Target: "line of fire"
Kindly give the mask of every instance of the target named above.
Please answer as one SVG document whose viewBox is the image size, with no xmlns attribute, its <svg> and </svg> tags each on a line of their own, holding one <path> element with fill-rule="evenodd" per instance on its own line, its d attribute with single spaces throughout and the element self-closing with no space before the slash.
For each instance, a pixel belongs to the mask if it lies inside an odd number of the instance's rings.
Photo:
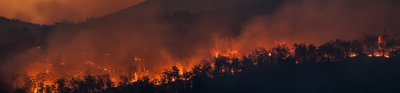
<svg viewBox="0 0 400 93">
<path fill-rule="evenodd" d="M 56 56 L 55 60 L 44 59 L 48 66 L 43 72 L 32 72 L 24 78 L 24 86 L 14 90 L 17 92 L 52 93 L 58 92 L 63 93 L 90 92 L 114 92 L 118 91 L 141 92 L 170 92 L 174 93 L 187 92 L 197 92 L 201 90 L 203 82 L 212 80 L 216 80 L 235 77 L 237 74 L 249 72 L 271 66 L 286 65 L 338 64 L 397 64 L 400 57 L 400 40 L 394 39 L 387 35 L 381 35 L 377 36 L 369 36 L 362 40 L 345 41 L 341 40 L 334 40 L 318 46 L 302 44 L 297 43 L 292 45 L 284 43 L 275 44 L 275 47 L 269 48 L 260 47 L 247 55 L 240 55 L 239 51 L 231 49 L 215 49 L 210 51 L 210 55 L 208 59 L 203 59 L 201 63 L 188 65 L 176 64 L 169 66 L 161 73 L 154 75 L 150 75 L 148 70 L 144 66 L 140 67 L 141 72 L 127 71 L 130 75 L 115 76 L 116 70 L 110 67 L 103 65 L 98 65 L 91 61 L 85 61 L 85 64 L 97 68 L 92 72 L 100 73 L 94 76 L 90 75 L 84 75 L 79 71 L 71 72 L 61 78 L 55 78 L 51 76 L 53 72 L 50 68 L 53 65 L 61 65 L 69 64 L 60 56 Z M 133 57 L 130 65 L 140 65 L 145 59 L 138 57 Z M 103 55 L 110 55 L 106 53 Z"/>
<path fill-rule="evenodd" d="M 0 0 L 0 93 L 400 93 L 400 0 Z"/>
</svg>

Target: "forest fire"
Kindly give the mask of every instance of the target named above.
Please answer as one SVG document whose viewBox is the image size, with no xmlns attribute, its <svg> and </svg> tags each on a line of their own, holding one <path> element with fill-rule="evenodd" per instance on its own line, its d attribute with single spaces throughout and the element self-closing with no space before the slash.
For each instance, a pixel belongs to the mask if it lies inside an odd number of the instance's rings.
<svg viewBox="0 0 400 93">
<path fill-rule="evenodd" d="M 37 0 L 26 2 L 25 6 L 18 6 L 20 2 L 13 2 L 5 0 L 4 10 L 8 13 L 0 13 L 0 93 L 10 93 L 177 93 L 233 93 L 238 92 L 261 93 L 277 92 L 274 89 L 284 92 L 300 92 L 309 93 L 309 91 L 321 93 L 344 92 L 339 90 L 351 90 L 353 86 L 358 86 L 355 91 L 367 88 L 380 92 L 389 86 L 373 86 L 381 84 L 390 84 L 384 82 L 396 80 L 390 77 L 399 77 L 394 75 L 380 76 L 399 71 L 397 66 L 400 61 L 399 15 L 398 8 L 400 4 L 394 0 L 385 1 L 341 0 L 326 1 L 322 0 L 302 0 L 298 1 L 284 0 L 145 0 L 135 1 L 137 5 L 129 5 L 119 6 L 120 2 L 134 2 L 125 0 L 93 2 L 94 0 L 84 2 Z M 89 16 L 94 16 L 85 20 L 78 20 Z M 101 4 L 97 5 L 81 6 L 87 4 Z"/>
<path fill-rule="evenodd" d="M 355 53 L 351 53 L 350 56 L 350 57 L 354 58 L 352 57 L 355 57 L 359 55 Z"/>
<path fill-rule="evenodd" d="M 281 44 L 269 49 L 262 48 L 258 49 L 253 53 L 243 57 L 239 56 L 239 51 L 230 49 L 224 50 L 213 50 L 211 53 L 213 59 L 207 60 L 209 63 L 195 64 L 200 62 L 195 62 L 190 65 L 176 64 L 167 66 L 166 68 L 173 67 L 165 70 L 163 73 L 151 75 L 149 71 L 144 66 L 141 71 L 137 71 L 129 72 L 129 75 L 118 74 L 116 69 L 105 65 L 96 64 L 96 61 L 84 61 L 83 65 L 96 68 L 97 70 L 92 71 L 98 74 L 84 75 L 85 71 L 67 72 L 72 75 L 62 75 L 62 77 L 57 76 L 53 70 L 53 66 L 57 64 L 61 66 L 69 65 L 68 60 L 61 56 L 61 60 L 59 63 L 53 64 L 52 59 L 45 59 L 46 66 L 42 71 L 34 72 L 28 72 L 30 77 L 26 80 L 32 83 L 25 82 L 27 88 L 34 93 L 40 93 L 57 92 L 65 91 L 63 88 L 73 89 L 74 90 L 82 86 L 84 86 L 77 82 L 82 82 L 90 83 L 88 80 L 93 80 L 93 84 L 101 86 L 89 91 L 96 92 L 104 91 L 111 88 L 115 88 L 140 83 L 147 82 L 155 86 L 163 86 L 174 83 L 185 82 L 191 86 L 188 82 L 192 82 L 192 79 L 196 79 L 196 75 L 203 73 L 204 77 L 213 78 L 218 75 L 235 75 L 236 73 L 240 73 L 248 67 L 264 65 L 265 64 L 278 64 L 282 61 L 289 61 L 285 64 L 290 64 L 290 60 L 294 59 L 293 64 L 309 64 L 310 60 L 316 61 L 312 63 L 324 63 L 328 61 L 327 58 L 335 60 L 341 60 L 346 57 L 334 57 L 338 54 L 331 54 L 323 47 L 331 47 L 333 46 L 320 46 L 318 51 L 312 50 L 314 46 L 307 46 L 300 44 L 296 44 L 292 47 L 288 47 L 287 44 Z M 345 51 L 345 47 L 337 46 L 333 47 L 332 49 L 336 48 L 345 53 L 347 52 L 350 59 L 354 59 L 366 54 L 368 57 L 385 58 L 390 58 L 399 54 L 400 49 L 396 46 L 391 46 L 387 49 L 383 48 L 385 42 L 378 37 L 376 45 L 379 46 L 373 50 L 366 50 L 357 53 L 353 51 Z M 147 59 L 135 56 L 131 61 L 138 63 L 145 61 Z M 321 58 L 315 57 L 313 60 L 304 56 L 317 56 L 323 54 Z M 206 70 L 210 72 L 198 72 L 198 70 Z M 337 44 L 342 43 L 347 41 L 336 41 Z M 368 54 L 368 51 L 374 51 L 373 54 Z M 333 43 L 331 42 L 327 44 Z M 309 52 L 314 51 L 316 52 Z"/>
<path fill-rule="evenodd" d="M 225 51 L 219 50 L 215 50 L 212 52 L 213 56 L 213 57 L 217 58 L 221 56 L 230 57 L 237 57 L 238 55 L 238 51 L 237 50 L 233 50 L 229 49 L 230 50 L 223 50 Z"/>
</svg>

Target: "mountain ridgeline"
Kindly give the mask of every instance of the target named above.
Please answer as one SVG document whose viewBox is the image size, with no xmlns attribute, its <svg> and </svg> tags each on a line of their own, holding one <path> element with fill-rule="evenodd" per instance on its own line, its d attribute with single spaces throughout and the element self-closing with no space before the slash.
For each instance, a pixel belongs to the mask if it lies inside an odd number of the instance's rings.
<svg viewBox="0 0 400 93">
<path fill-rule="evenodd" d="M 218 93 L 223 92 L 254 92 L 258 93 L 273 92 L 335 93 L 340 92 L 389 92 L 396 91 L 397 79 L 398 66 L 400 45 L 399 34 L 400 15 L 398 11 L 400 4 L 397 0 L 380 1 L 348 0 L 197 0 L 148 0 L 131 7 L 100 17 L 91 18 L 78 23 L 61 22 L 50 25 L 41 25 L 0 17 L 0 64 L 1 68 L 0 85 L 0 92 L 50 92 L 116 92 L 169 92 L 173 93 L 182 92 Z M 239 56 L 213 55 L 213 50 L 236 50 Z M 183 74 L 181 69 L 174 65 L 196 65 Z M 66 76 L 76 71 L 83 76 L 78 78 Z M 148 75 L 132 80 L 132 76 L 136 76 L 136 72 Z M 50 85 L 43 82 L 51 76 L 54 81 Z M 116 75 L 121 82 L 111 81 Z M 105 74 L 96 74 L 100 67 Z M 157 81 L 149 76 L 161 76 Z M 32 78 L 38 78 L 36 83 Z M 137 59 L 143 59 L 139 63 Z"/>
<path fill-rule="evenodd" d="M 51 28 L 50 26 L 33 24 L 31 23 L 23 22 L 13 19 L 9 19 L 2 17 L 0 17 L 0 51 L 2 51 L 0 54 L 0 61 L 4 62 L 7 58 L 11 58 L 15 56 L 18 53 L 24 52 L 26 50 L 33 48 L 37 48 L 43 46 L 41 45 L 46 45 L 46 39 L 49 32 Z"/>
</svg>

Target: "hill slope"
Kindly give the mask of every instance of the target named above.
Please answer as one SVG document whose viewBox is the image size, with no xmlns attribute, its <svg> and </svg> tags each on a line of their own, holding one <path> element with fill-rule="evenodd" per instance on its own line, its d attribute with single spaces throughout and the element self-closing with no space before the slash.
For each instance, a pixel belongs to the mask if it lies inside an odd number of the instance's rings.
<svg viewBox="0 0 400 93">
<path fill-rule="evenodd" d="M 15 54 L 31 48 L 38 47 L 45 44 L 46 40 L 47 34 L 50 28 L 49 26 L 40 25 L 24 22 L 16 20 L 9 19 L 2 17 L 0 17 L 0 51 L 2 51 L 0 54 L 0 60 L 4 62 L 4 58 L 8 58 L 13 56 Z"/>
</svg>

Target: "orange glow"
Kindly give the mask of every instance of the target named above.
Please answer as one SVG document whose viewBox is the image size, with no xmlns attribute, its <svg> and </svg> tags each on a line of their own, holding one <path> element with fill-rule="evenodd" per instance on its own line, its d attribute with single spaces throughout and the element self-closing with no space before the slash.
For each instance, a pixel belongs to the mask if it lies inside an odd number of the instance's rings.
<svg viewBox="0 0 400 93">
<path fill-rule="evenodd" d="M 151 69 L 146 68 L 143 64 L 139 71 L 133 70 L 135 72 L 130 72 L 129 71 L 129 76 L 126 81 L 118 76 L 125 76 L 117 71 L 118 67 L 114 67 L 100 63 L 95 60 L 89 59 L 84 59 L 81 64 L 85 67 L 92 67 L 99 71 L 97 75 L 106 74 L 110 74 L 110 79 L 113 83 L 113 87 L 117 87 L 121 83 L 126 83 L 126 82 L 130 83 L 137 82 L 141 77 L 145 76 L 149 76 L 151 82 L 156 85 L 160 85 L 165 82 L 158 81 L 162 79 L 160 73 L 155 71 Z M 188 72 L 192 71 L 193 65 L 198 65 L 199 59 L 194 58 L 189 61 L 189 64 L 182 64 L 185 62 L 181 62 L 174 60 L 168 60 L 168 62 L 174 62 L 161 66 L 157 66 L 163 69 L 168 69 L 173 66 L 176 66 L 179 70 L 179 75 L 183 76 Z M 222 56 L 231 58 L 239 56 L 239 50 L 227 49 L 229 50 L 216 50 L 212 51 L 211 56 L 210 55 L 207 57 L 222 57 Z M 45 64 L 39 64 L 44 66 L 44 68 L 39 70 L 35 70 L 28 72 L 32 77 L 43 73 L 47 75 L 54 73 L 52 68 L 51 59 L 46 59 Z M 377 52 L 373 52 L 372 54 L 368 54 L 369 57 L 383 57 L 388 58 L 390 57 L 389 52 L 384 51 L 383 53 Z M 141 57 L 135 56 L 130 56 L 129 63 L 141 63 L 147 60 Z M 47 85 L 55 85 L 54 82 L 56 77 L 52 77 L 48 78 L 43 78 L 46 80 L 42 82 L 46 84 Z M 236 70 L 227 68 L 220 71 L 233 74 L 243 71 L 240 69 Z M 166 83 L 170 82 L 174 82 L 178 80 L 189 80 L 190 78 L 183 77 L 181 78 L 172 78 L 166 81 Z M 75 73 L 69 73 L 76 77 L 85 76 L 84 70 L 82 71 L 78 71 Z M 59 64 L 68 66 L 67 61 L 63 60 L 60 62 L 56 62 Z M 349 57 L 357 57 L 359 54 L 354 53 L 350 53 Z M 270 52 L 272 53 L 267 52 L 267 56 L 272 56 L 277 52 Z M 41 89 L 37 87 L 33 87 L 31 91 L 37 91 Z M 295 61 L 295 64 L 302 64 L 302 61 Z M 215 63 L 211 63 L 211 67 L 214 68 Z M 258 63 L 254 61 L 253 65 L 258 65 Z M 286 57 L 290 57 L 290 55 L 294 55 L 289 53 Z M 36 84 L 41 83 L 36 81 L 35 82 Z M 230 59 L 229 62 L 233 62 Z M 133 73 L 133 76 L 130 75 L 132 73 Z"/>
<path fill-rule="evenodd" d="M 155 82 L 155 86 L 156 84 L 157 86 L 161 84 L 159 82 Z"/>
<path fill-rule="evenodd" d="M 355 53 L 351 53 L 350 56 L 350 57 L 354 58 L 352 57 L 355 57 L 359 55 Z"/>
<path fill-rule="evenodd" d="M 259 65 L 273 63 L 279 63 L 277 58 L 285 58 L 294 57 L 294 50 L 289 46 L 289 53 L 281 54 L 275 51 L 266 49 L 260 58 L 245 54 L 258 45 L 268 46 L 279 45 L 287 45 L 291 44 L 299 39 L 314 43 L 316 40 L 320 43 L 335 36 L 321 34 L 325 34 L 354 36 L 354 34 L 343 34 L 340 32 L 335 32 L 324 26 L 330 26 L 332 20 L 332 24 L 345 23 L 338 26 L 340 28 L 334 30 L 341 31 L 350 27 L 362 27 L 355 25 L 349 25 L 346 22 L 337 22 L 329 16 L 323 16 L 322 22 L 327 22 L 320 27 L 302 27 L 307 25 L 302 25 L 292 24 L 284 20 L 289 16 L 279 16 L 286 15 L 286 7 L 278 8 L 283 12 L 277 11 L 277 15 L 271 14 L 271 16 L 276 17 L 276 23 L 274 18 L 270 18 L 259 13 L 251 13 L 248 18 L 241 18 L 239 29 L 229 29 L 236 25 L 224 24 L 225 18 L 219 24 L 204 24 L 202 23 L 214 22 L 208 19 L 210 15 L 193 12 L 192 14 L 191 8 L 184 8 L 185 11 L 178 11 L 179 7 L 170 7 L 159 0 L 148 2 L 132 8 L 126 8 L 129 6 L 146 0 L 123 0 L 124 5 L 113 3 L 122 0 L 76 0 L 76 2 L 69 0 L 4 0 L 0 2 L 0 7 L 9 7 L 0 9 L 5 11 L 0 14 L 10 18 L 16 18 L 32 22 L 44 24 L 50 24 L 54 22 L 66 20 L 76 22 L 92 16 L 100 16 L 125 8 L 127 9 L 87 23 L 70 25 L 65 26 L 60 23 L 60 28 L 56 25 L 49 35 L 44 42 L 47 45 L 37 46 L 27 46 L 35 50 L 41 50 L 40 53 L 21 53 L 21 57 L 15 57 L 16 59 L 29 60 L 27 68 L 25 70 L 25 64 L 17 67 L 23 68 L 21 73 L 26 74 L 30 77 L 35 84 L 42 83 L 46 85 L 55 85 L 55 80 L 66 77 L 72 77 L 84 80 L 85 76 L 107 75 L 112 82 L 114 87 L 122 82 L 125 83 L 141 81 L 141 77 L 147 76 L 154 84 L 159 85 L 164 83 L 161 76 L 164 69 L 169 69 L 173 66 L 177 66 L 179 70 L 178 74 L 186 77 L 169 79 L 166 82 L 172 81 L 189 80 L 186 76 L 190 76 L 193 67 L 203 63 L 210 63 L 213 70 L 216 66 L 213 62 L 219 58 L 226 58 L 230 64 L 220 71 L 234 74 L 246 70 L 245 68 L 233 70 L 229 68 L 235 62 L 236 58 L 248 58 L 251 60 L 240 60 L 234 64 L 245 65 Z M 384 57 L 388 58 L 395 55 L 389 55 L 387 50 L 378 50 L 374 51 L 368 51 L 370 57 Z M 185 17 L 193 18 L 193 25 L 189 25 L 181 24 L 181 16 L 179 12 L 183 12 Z M 379 36 L 377 40 L 371 42 L 380 44 L 385 43 L 385 37 Z M 308 62 L 310 55 L 308 57 L 295 62 L 295 64 L 301 64 L 304 62 Z M 358 54 L 354 53 L 344 55 L 353 58 L 368 52 L 363 53 Z M 253 61 L 257 58 L 267 63 L 257 62 L 244 64 L 244 62 Z M 324 56 L 319 54 L 307 53 L 319 57 L 312 60 L 322 59 Z M 231 17 L 236 19 L 236 16 L 226 17 L 227 23 L 238 22 L 230 20 Z M 42 90 L 36 86 L 29 89 L 35 92 Z M 310 31 L 324 31 L 328 30 L 317 35 L 314 34 Z M 286 61 L 291 64 L 298 59 L 294 58 Z M 213 39 L 225 39 L 221 42 L 212 42 Z M 218 14 L 211 11 L 210 13 L 207 8 L 204 13 Z M 303 18 L 296 18 L 298 22 L 301 24 Z M 16 1 L 11 5 L 6 1 Z M 66 14 L 58 11 L 70 11 Z M 186 18 L 183 18 L 183 23 L 187 23 Z M 103 8 L 98 8 L 98 6 L 108 6 Z M 33 6 L 40 7 L 40 9 L 33 8 Z M 227 11 L 227 15 L 232 11 L 227 7 L 230 11 Z M 44 74 L 41 78 L 35 77 Z M 40 11 L 45 8 L 48 11 Z M 164 10 L 158 8 L 169 8 Z M 219 38 L 212 38 L 213 35 Z M 132 11 L 134 10 L 144 10 L 142 11 Z M 352 31 L 353 29 L 343 31 Z M 318 50 L 319 46 L 314 48 Z M 53 29 L 52 25 L 49 28 Z M 376 40 L 375 35 L 373 40 Z"/>
<path fill-rule="evenodd" d="M 138 79 L 138 77 L 135 71 L 134 76 L 134 78 L 130 81 L 132 82 L 136 82 Z"/>
<path fill-rule="evenodd" d="M 182 75 L 183 75 L 183 73 L 182 68 L 180 71 L 179 69 L 179 74 Z"/>
<path fill-rule="evenodd" d="M 36 88 L 35 87 L 33 93 L 38 93 L 38 89 Z"/>
<path fill-rule="evenodd" d="M 56 22 L 67 21 L 75 22 L 79 22 L 83 21 L 87 18 L 92 17 L 97 17 L 105 15 L 128 7 L 140 3 L 146 0 L 77 0 L 20 0 L 0 0 L 0 15 L 5 17 L 19 19 L 25 21 L 32 22 L 38 24 L 52 24 Z M 47 11 L 43 11 L 44 8 Z"/>
<path fill-rule="evenodd" d="M 237 57 L 239 53 L 237 50 L 233 50 L 230 49 L 226 50 L 216 50 L 212 51 L 212 53 L 213 57 L 217 58 L 221 56 L 228 57 Z"/>
<path fill-rule="evenodd" d="M 380 57 L 384 55 L 381 53 L 375 52 L 374 55 L 376 57 Z"/>
<path fill-rule="evenodd" d="M 378 44 L 382 44 L 382 37 L 380 36 L 378 36 L 378 41 L 377 42 Z"/>
<path fill-rule="evenodd" d="M 118 83 L 121 82 L 118 78 L 112 77 L 111 76 L 111 81 L 112 81 L 114 85 L 113 84 L 114 87 L 118 86 Z"/>
</svg>

